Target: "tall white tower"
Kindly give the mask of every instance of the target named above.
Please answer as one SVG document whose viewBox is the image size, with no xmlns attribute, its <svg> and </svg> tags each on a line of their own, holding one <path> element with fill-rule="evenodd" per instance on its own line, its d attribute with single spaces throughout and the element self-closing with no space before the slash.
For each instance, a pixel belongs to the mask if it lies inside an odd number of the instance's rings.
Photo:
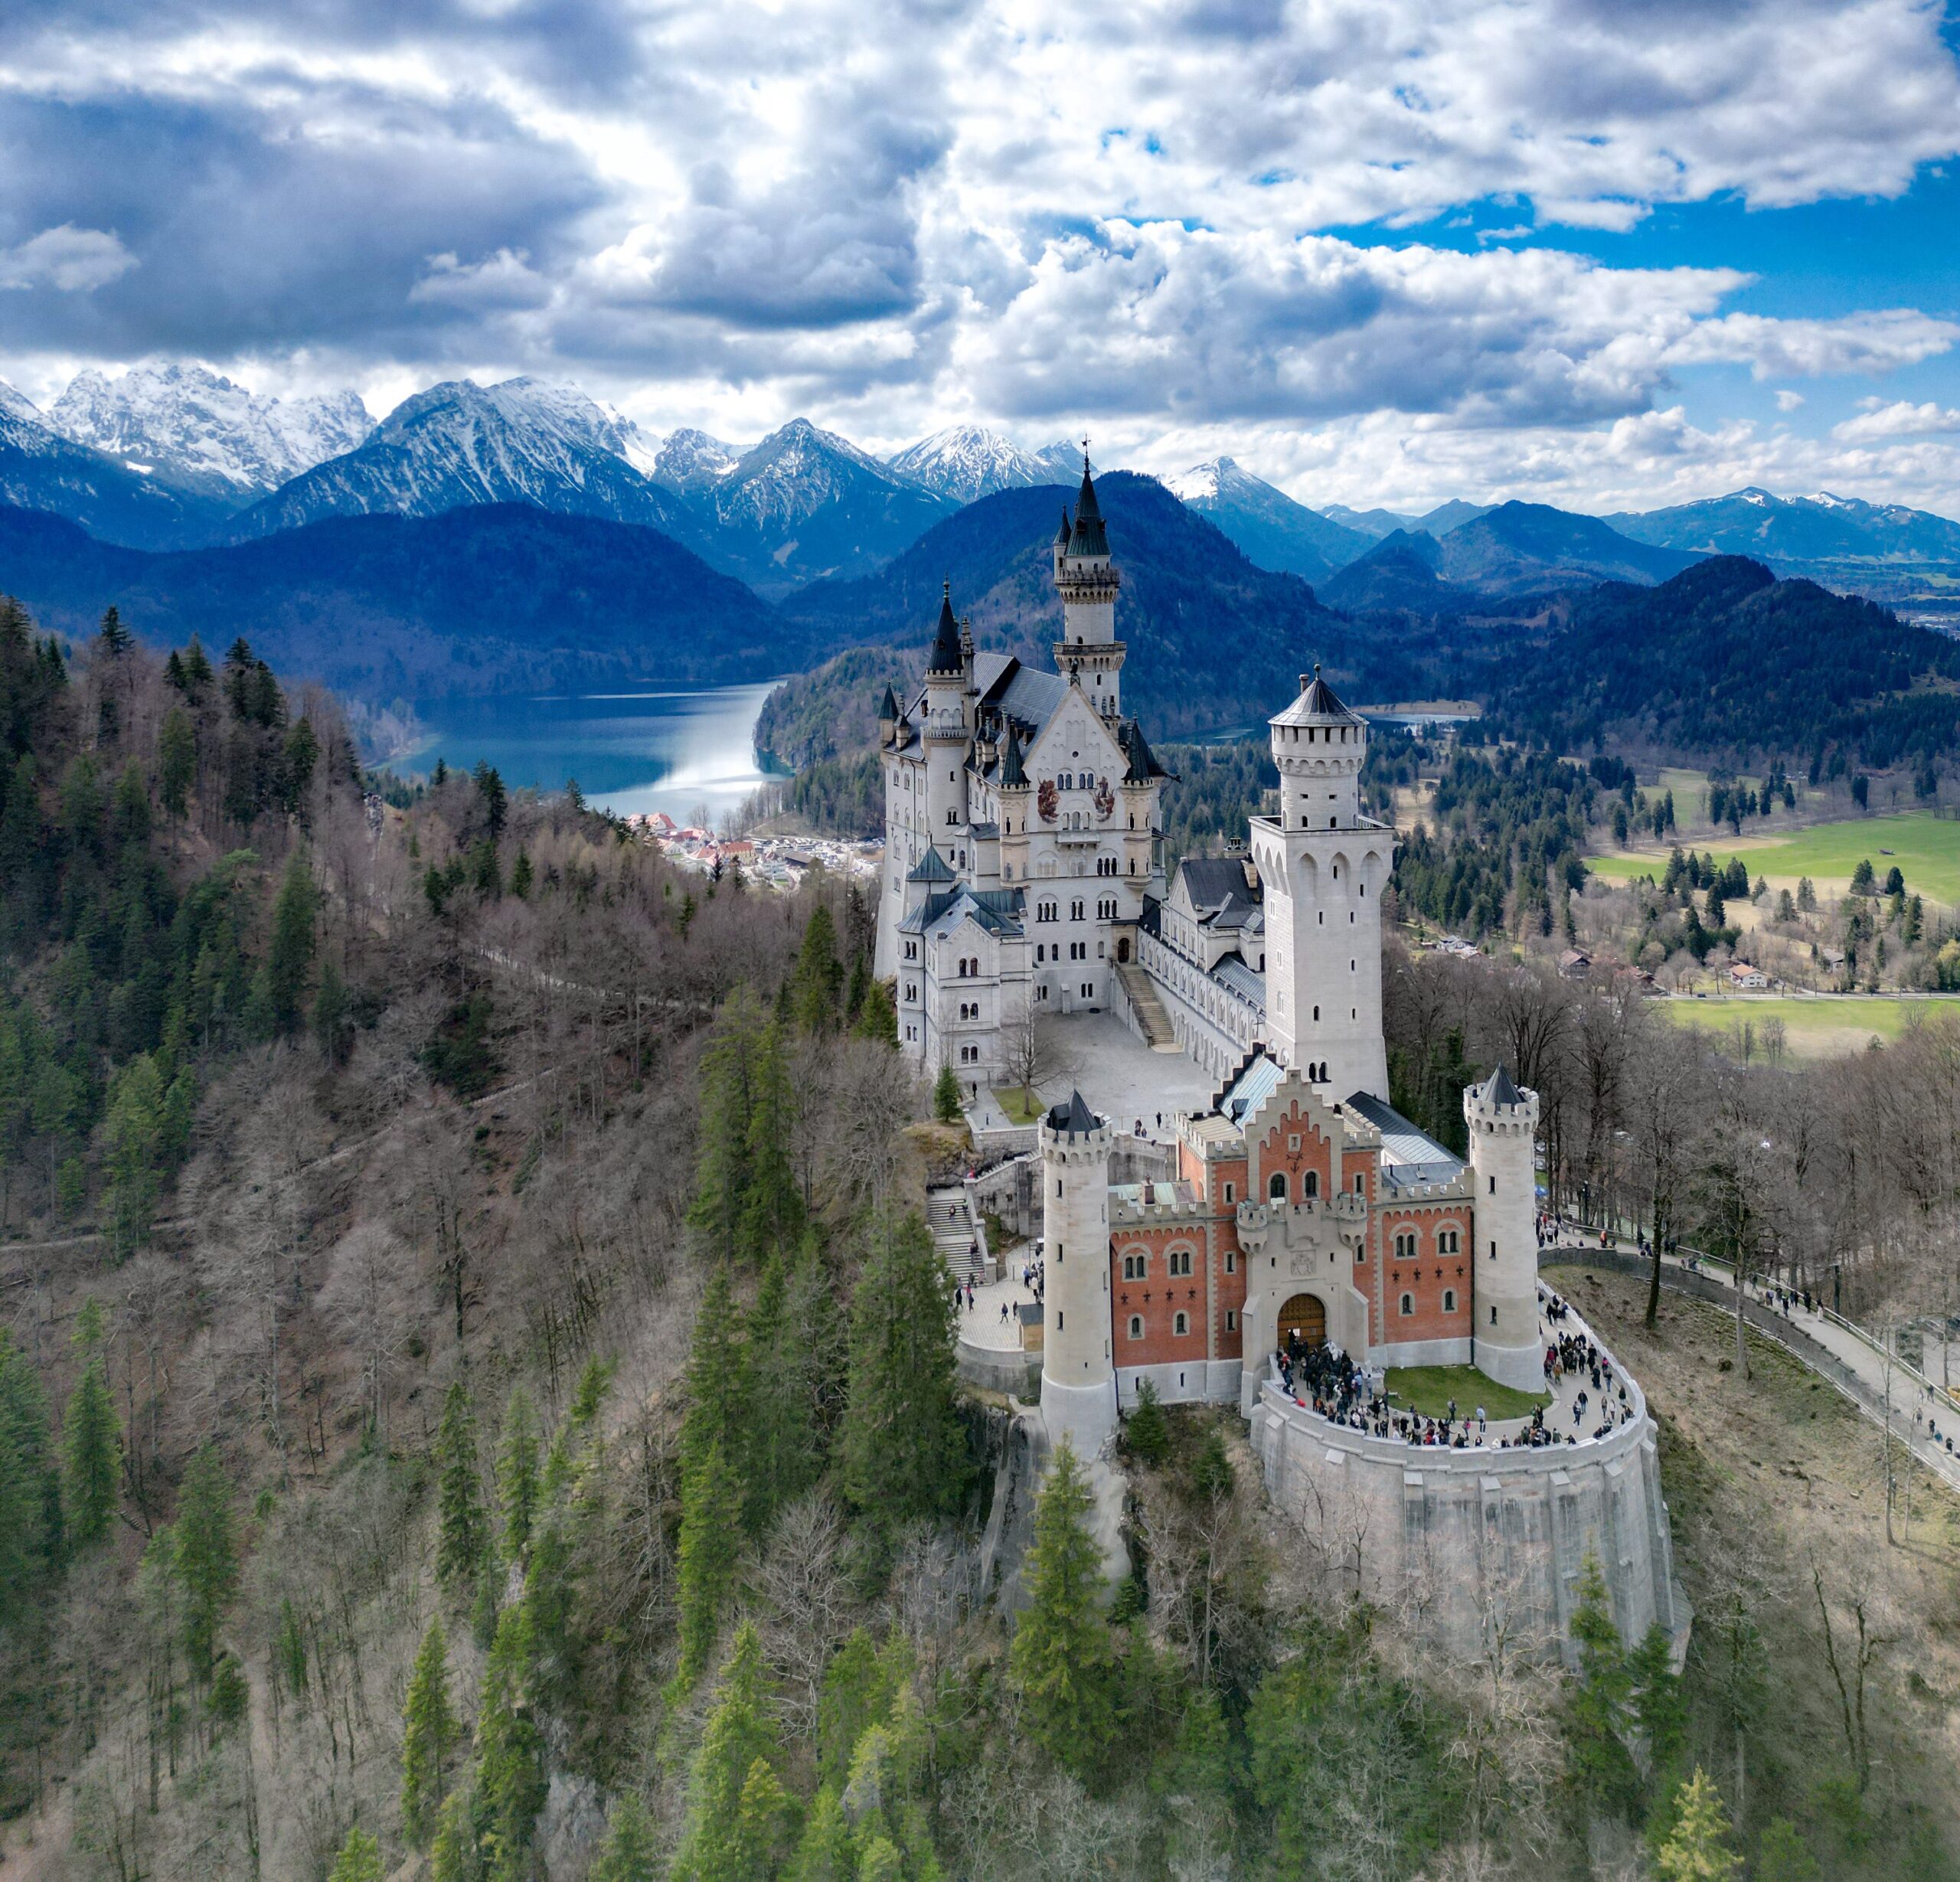
<svg viewBox="0 0 1960 1882">
<path fill-rule="evenodd" d="M 946 856 L 963 841 L 968 812 L 963 771 L 966 752 L 973 733 L 970 714 L 971 666 L 966 645 L 951 606 L 948 583 L 926 672 L 926 713 L 921 730 L 929 829 L 926 840 Z"/>
<path fill-rule="evenodd" d="M 1267 1025 L 1276 1055 L 1337 1103 L 1360 1090 L 1386 1101 L 1388 1092 L 1383 1029 L 1380 899 L 1393 864 L 1393 829 L 1359 814 L 1359 780 L 1369 739 L 1366 722 L 1344 704 L 1316 670 L 1302 677 L 1299 696 L 1270 722 L 1272 754 L 1281 777 L 1279 815 L 1251 819 L 1251 847 L 1263 884 L 1267 943 Z"/>
<path fill-rule="evenodd" d="M 1536 1093 L 1516 1087 L 1501 1064 L 1484 1084 L 1466 1090 L 1462 1103 L 1468 1132 L 1475 1212 L 1474 1279 L 1472 1290 L 1472 1362 L 1492 1379 L 1521 1390 L 1542 1391 L 1544 1384 L 1536 1296 L 1535 1132 L 1539 1108 Z"/>
<path fill-rule="evenodd" d="M 1038 1130 L 1044 1187 L 1044 1297 L 1041 1409 L 1051 1442 L 1067 1436 L 1080 1458 L 1093 1457 L 1116 1426 L 1117 1408 L 1111 1340 L 1108 1208 L 1111 1138 L 1107 1121 L 1092 1112 L 1078 1093 L 1044 1116 Z"/>
<path fill-rule="evenodd" d="M 1115 635 L 1114 607 L 1121 580 L 1110 555 L 1107 535 L 1085 453 L 1083 475 L 1072 525 L 1065 511 L 1054 546 L 1054 580 L 1063 606 L 1064 628 L 1054 649 L 1057 671 L 1066 677 L 1073 668 L 1080 671 L 1084 691 L 1105 717 L 1113 717 L 1120 711 L 1119 675 L 1127 649 Z"/>
</svg>

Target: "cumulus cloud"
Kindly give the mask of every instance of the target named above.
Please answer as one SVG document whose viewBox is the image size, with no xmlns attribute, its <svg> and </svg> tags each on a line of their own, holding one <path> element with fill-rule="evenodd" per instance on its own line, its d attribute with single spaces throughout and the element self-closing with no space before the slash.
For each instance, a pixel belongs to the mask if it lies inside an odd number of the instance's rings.
<svg viewBox="0 0 1960 1882">
<path fill-rule="evenodd" d="M 1906 436 L 1960 433 L 1960 410 L 1942 407 L 1934 402 L 1881 401 L 1873 397 L 1861 402 L 1863 408 L 1858 415 L 1833 427 L 1832 437 L 1842 443 L 1865 443 Z"/>
<path fill-rule="evenodd" d="M 47 286 L 63 295 L 90 292 L 107 285 L 137 265 L 114 233 L 65 224 L 45 230 L 10 249 L 0 251 L 0 289 L 18 290 Z"/>
</svg>

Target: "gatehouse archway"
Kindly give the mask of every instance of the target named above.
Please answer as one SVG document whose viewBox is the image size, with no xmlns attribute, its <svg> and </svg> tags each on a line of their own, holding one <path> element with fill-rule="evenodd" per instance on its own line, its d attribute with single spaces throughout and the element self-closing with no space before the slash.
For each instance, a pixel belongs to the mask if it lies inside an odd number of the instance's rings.
<svg viewBox="0 0 1960 1882">
<path fill-rule="evenodd" d="M 1327 1335 L 1325 1305 L 1317 1296 L 1303 1293 L 1289 1298 L 1280 1310 L 1278 1320 L 1278 1345 L 1283 1350 L 1290 1350 L 1296 1333 L 1301 1345 L 1311 1348 L 1325 1345 Z"/>
</svg>

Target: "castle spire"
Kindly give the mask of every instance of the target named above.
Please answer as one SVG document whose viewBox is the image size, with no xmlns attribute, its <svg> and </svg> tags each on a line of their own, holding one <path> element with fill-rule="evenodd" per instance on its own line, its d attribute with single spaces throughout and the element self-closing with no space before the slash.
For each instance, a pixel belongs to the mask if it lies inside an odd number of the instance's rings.
<svg viewBox="0 0 1960 1882">
<path fill-rule="evenodd" d="M 959 675 L 964 673 L 961 631 L 950 603 L 949 578 L 943 584 L 942 603 L 927 668 L 929 675 Z"/>
</svg>

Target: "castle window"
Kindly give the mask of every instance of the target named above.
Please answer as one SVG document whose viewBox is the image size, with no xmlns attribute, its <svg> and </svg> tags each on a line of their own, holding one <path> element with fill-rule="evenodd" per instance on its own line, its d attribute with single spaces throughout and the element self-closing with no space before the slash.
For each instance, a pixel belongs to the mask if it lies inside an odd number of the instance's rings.
<svg viewBox="0 0 1960 1882">
<path fill-rule="evenodd" d="M 1273 1173 L 1269 1181 L 1269 1197 L 1270 1200 L 1285 1201 L 1287 1198 L 1287 1181 L 1285 1174 L 1282 1171 Z"/>
<path fill-rule="evenodd" d="M 1188 1314 L 1181 1310 L 1174 1315 L 1173 1329 L 1174 1335 L 1179 1336 L 1187 1335 L 1190 1331 L 1190 1324 Z"/>
<path fill-rule="evenodd" d="M 1168 1257 L 1168 1273 L 1174 1278 L 1190 1276 L 1193 1271 L 1193 1255 L 1190 1250 L 1172 1250 Z"/>
<path fill-rule="evenodd" d="M 1143 1336 L 1143 1320 L 1141 1315 L 1131 1315 L 1129 1321 L 1128 1335 L 1131 1340 L 1141 1339 Z"/>
<path fill-rule="evenodd" d="M 1236 1331 L 1236 1310 L 1228 1309 L 1226 1314 L 1226 1330 L 1230 1332 Z"/>
<path fill-rule="evenodd" d="M 1225 1272 L 1228 1274 L 1236 1273 L 1236 1250 L 1227 1249 L 1225 1256 Z"/>
<path fill-rule="evenodd" d="M 1498 1319 L 1497 1309 L 1493 1305 L 1490 1310 L 1489 1316 L 1490 1324 L 1494 1326 L 1497 1324 Z"/>
<path fill-rule="evenodd" d="M 1318 1194 L 1318 1179 L 1317 1171 L 1309 1171 L 1304 1174 L 1302 1182 L 1302 1194 L 1306 1198 L 1315 1198 Z"/>
<path fill-rule="evenodd" d="M 1140 1280 L 1148 1278 L 1148 1255 L 1144 1253 L 1132 1253 L 1122 1256 L 1122 1275 L 1125 1280 Z"/>
<path fill-rule="evenodd" d="M 1442 1299 L 1443 1311 L 1446 1313 L 1454 1313 L 1456 1309 L 1456 1296 L 1454 1289 L 1446 1289 Z"/>
<path fill-rule="evenodd" d="M 1399 1232 L 1394 1238 L 1393 1258 L 1398 1261 L 1414 1259 L 1416 1253 L 1416 1237 L 1413 1231 Z"/>
<path fill-rule="evenodd" d="M 1357 1194 L 1365 1194 L 1364 1173 L 1357 1173 L 1354 1180 L 1354 1191 Z"/>
<path fill-rule="evenodd" d="M 1494 1195 L 1495 1191 L 1495 1183 L 1494 1175 L 1489 1176 L 1488 1179 L 1488 1193 Z"/>
<path fill-rule="evenodd" d="M 1228 1204 L 1233 1204 L 1234 1201 L 1234 1184 L 1228 1181 L 1224 1185 L 1223 1195 L 1225 1202 Z M 1228 1272 L 1230 1258 L 1228 1255 Z"/>
<path fill-rule="evenodd" d="M 1414 1311 L 1413 1294 L 1406 1292 L 1400 1295 L 1399 1312 L 1402 1317 L 1413 1316 Z"/>
</svg>

